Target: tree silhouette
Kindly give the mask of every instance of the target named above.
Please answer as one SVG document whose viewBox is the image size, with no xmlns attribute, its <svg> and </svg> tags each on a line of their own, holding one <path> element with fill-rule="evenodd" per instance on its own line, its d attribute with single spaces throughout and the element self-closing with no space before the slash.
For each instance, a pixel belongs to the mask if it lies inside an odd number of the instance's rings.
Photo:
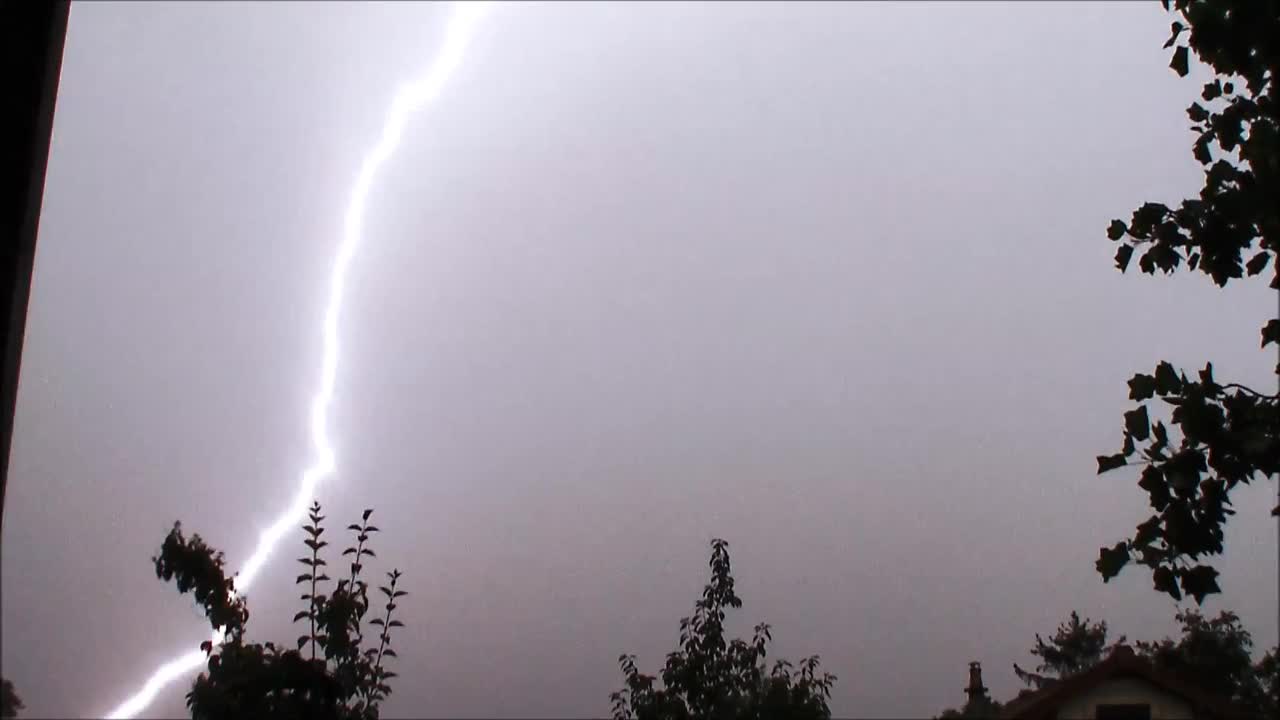
<svg viewBox="0 0 1280 720">
<path fill-rule="evenodd" d="M 17 694 L 13 684 L 9 679 L 0 679 L 0 718 L 13 718 L 17 717 L 19 711 L 25 707 L 23 703 Z"/>
<path fill-rule="evenodd" d="M 1258 685 L 1257 689 L 1261 693 L 1257 704 L 1263 711 L 1263 716 L 1275 717 L 1280 714 L 1280 643 L 1268 653 L 1254 667 L 1254 672 Z"/>
<path fill-rule="evenodd" d="M 1002 709 L 1002 704 L 986 696 L 969 699 L 960 709 L 946 709 L 938 716 L 939 720 L 990 720 L 999 717 Z"/>
<path fill-rule="evenodd" d="M 1123 636 L 1114 644 L 1107 644 L 1108 628 L 1106 621 L 1093 622 L 1088 618 L 1082 620 L 1076 611 L 1072 611 L 1067 621 L 1060 624 L 1052 637 L 1044 639 L 1037 633 L 1035 637 L 1035 646 L 1029 652 L 1041 660 L 1033 672 L 1025 670 L 1015 663 L 1013 667 L 1016 675 L 1030 687 L 1041 689 L 1061 679 L 1090 668 L 1102 661 L 1114 646 L 1125 642 Z"/>
<path fill-rule="evenodd" d="M 831 716 L 827 703 L 836 676 L 819 671 L 819 658 L 815 655 L 803 660 L 797 669 L 786 660 L 778 660 L 770 671 L 765 662 L 772 631 L 766 623 L 757 625 L 750 643 L 739 638 L 726 643 L 724 628 L 726 610 L 740 608 L 743 603 L 735 592 L 727 541 L 716 539 L 711 542 L 711 578 L 695 608 L 694 615 L 680 620 L 680 647 L 669 654 L 661 676 L 664 687 L 655 687 L 655 677 L 639 673 L 633 655 L 622 655 L 619 660 L 626 686 L 611 695 L 614 720 L 739 720 L 773 718 L 792 720 L 825 720 Z"/>
<path fill-rule="evenodd" d="M 293 618 L 295 622 L 308 621 L 308 633 L 298 636 L 296 648 L 245 642 L 245 631 L 249 615 L 245 598 L 234 594 L 234 580 L 225 574 L 223 554 L 206 545 L 198 534 L 186 539 L 176 522 L 153 561 L 158 578 L 175 583 L 179 593 L 192 592 L 214 630 L 223 632 L 223 643 L 203 642 L 200 647 L 208 656 L 207 671 L 199 675 L 185 699 L 194 720 L 230 720 L 234 718 L 278 718 L 286 720 L 376 720 L 381 701 L 390 693 L 388 681 L 396 675 L 383 667 L 384 660 L 395 657 L 390 638 L 391 629 L 403 625 L 393 617 L 398 599 L 408 593 L 397 588 L 400 571 L 387 572 L 388 584 L 378 588 L 386 600 L 381 615 L 367 622 L 378 629 L 376 646 L 365 648 L 363 624 L 370 609 L 368 587 L 363 578 L 364 560 L 375 556 L 367 541 L 379 530 L 368 523 L 372 510 L 364 510 L 361 523 L 348 526 L 356 542 L 342 553 L 351 557 L 348 572 L 325 594 L 331 580 L 320 552 L 329 544 L 320 538 L 325 531 L 319 503 L 313 503 L 305 530 L 308 555 L 297 560 L 308 569 L 295 580 L 307 590 L 301 596 L 307 607 Z"/>
<path fill-rule="evenodd" d="M 1234 702 L 1251 716 L 1280 717 L 1280 646 L 1255 663 L 1252 656 L 1253 640 L 1235 613 L 1226 610 L 1210 620 L 1191 608 L 1177 613 L 1175 617 L 1182 629 L 1177 639 L 1167 637 L 1157 642 L 1135 642 L 1134 650 L 1158 668 L 1194 682 L 1199 689 Z M 1029 672 L 1014 664 L 1015 674 L 1029 686 L 1038 690 L 1049 686 L 1061 679 L 1089 669 L 1107 657 L 1117 645 L 1126 643 L 1123 636 L 1114 643 L 1107 643 L 1108 627 L 1105 621 L 1093 622 L 1073 611 L 1067 621 L 1060 624 L 1053 636 L 1046 640 L 1037 633 L 1035 646 L 1029 652 L 1042 660 L 1034 672 Z M 991 715 L 955 713 L 943 717 L 982 717 Z"/>
<path fill-rule="evenodd" d="M 1272 650 L 1257 664 L 1252 659 L 1253 640 L 1234 612 L 1224 611 L 1210 620 L 1194 610 L 1179 611 L 1176 617 L 1181 626 L 1181 636 L 1176 640 L 1168 638 L 1156 643 L 1137 642 L 1137 651 L 1159 666 L 1193 678 L 1202 689 L 1232 700 L 1262 717 L 1275 717 L 1280 714 L 1280 688 L 1277 684 L 1277 658 L 1280 648 Z"/>
<path fill-rule="evenodd" d="M 1275 80 L 1280 64 L 1280 0 L 1162 0 L 1175 17 L 1166 47 L 1174 47 L 1171 67 L 1181 76 L 1187 76 L 1190 50 L 1213 71 L 1215 78 L 1203 86 L 1201 102 L 1187 108 L 1194 132 L 1193 155 L 1204 168 L 1204 184 L 1197 198 L 1184 200 L 1177 208 L 1149 201 L 1133 212 L 1130 222 L 1112 221 L 1106 234 L 1121 243 L 1114 260 L 1123 273 L 1138 249 L 1141 272 L 1170 274 L 1182 267 L 1208 275 L 1218 286 L 1272 269 L 1271 289 L 1280 285 L 1280 134 L 1280 91 Z M 1138 485 L 1147 492 L 1153 515 L 1137 526 L 1134 536 L 1101 551 L 1095 568 L 1108 581 L 1132 561 L 1151 569 L 1155 589 L 1180 600 L 1185 593 L 1201 604 L 1206 596 L 1219 591 L 1217 570 L 1200 560 L 1223 552 L 1223 526 L 1233 512 L 1229 495 L 1239 484 L 1280 474 L 1280 396 L 1215 379 L 1211 362 L 1193 380 L 1167 362 L 1160 362 L 1152 374 L 1136 374 L 1129 382 L 1129 398 L 1141 404 L 1124 415 L 1123 446 L 1118 454 L 1097 457 L 1099 474 L 1127 465 L 1143 465 Z M 1157 397 L 1171 407 L 1170 424 L 1179 428 L 1180 440 L 1161 420 L 1154 420 L 1145 401 Z M 1280 341 L 1280 318 L 1271 318 L 1261 329 L 1261 347 Z"/>
</svg>

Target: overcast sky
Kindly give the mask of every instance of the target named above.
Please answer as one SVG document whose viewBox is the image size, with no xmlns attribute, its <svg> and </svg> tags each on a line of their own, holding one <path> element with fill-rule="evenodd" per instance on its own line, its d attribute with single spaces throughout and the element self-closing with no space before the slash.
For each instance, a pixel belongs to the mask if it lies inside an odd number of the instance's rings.
<svg viewBox="0 0 1280 720">
<path fill-rule="evenodd" d="M 1148 511 L 1132 472 L 1096 477 L 1094 455 L 1117 451 L 1129 377 L 1162 359 L 1267 387 L 1275 356 L 1258 349 L 1258 328 L 1276 306 L 1263 281 L 1219 291 L 1203 276 L 1153 279 L 1116 273 L 1104 227 L 1145 200 L 1178 201 L 1201 187 L 1184 110 L 1199 86 L 1168 71 L 1167 20 L 1155 3 L 502 5 L 489 16 L 439 103 L 414 117 L 370 195 L 366 236 L 351 270 L 332 423 L 339 472 L 319 490 L 335 529 L 375 507 L 379 572 L 398 564 L 409 591 L 390 716 L 604 716 L 624 651 L 655 673 L 702 589 L 710 538 L 728 538 L 744 604 L 734 628 L 770 621 L 781 656 L 817 654 L 838 678 L 831 706 L 837 716 L 922 716 L 962 702 L 969 660 L 979 660 L 998 700 L 1018 691 L 1011 664 L 1074 608 L 1138 639 L 1173 632 L 1175 606 L 1135 570 L 1106 585 L 1092 568 L 1099 546 L 1125 538 Z M 222 549 L 237 568 L 291 495 L 310 456 L 306 405 L 317 381 L 323 297 L 351 183 L 397 89 L 435 56 L 448 7 L 405 4 L 80 3 L 71 12 L 32 294 L 3 531 L 3 666 L 34 716 L 99 716 L 126 698 L 162 662 L 208 635 L 194 603 L 155 579 L 149 560 L 175 519 Z M 1242 492 L 1222 565 L 1224 593 L 1207 607 L 1236 609 L 1261 645 L 1277 641 L 1277 539 L 1271 485 Z M 297 533 L 250 592 L 251 638 L 291 641 Z M 148 715 L 181 715 L 186 679 L 166 691 Z"/>
</svg>

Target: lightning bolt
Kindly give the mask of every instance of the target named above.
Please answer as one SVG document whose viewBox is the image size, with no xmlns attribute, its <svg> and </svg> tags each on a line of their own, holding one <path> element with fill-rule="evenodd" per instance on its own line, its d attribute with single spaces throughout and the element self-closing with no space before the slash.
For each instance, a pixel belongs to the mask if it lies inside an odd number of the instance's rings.
<svg viewBox="0 0 1280 720">
<path fill-rule="evenodd" d="M 378 172 L 397 148 L 410 116 L 438 97 L 446 83 L 461 63 L 475 27 L 489 9 L 487 2 L 460 2 L 455 4 L 446 28 L 444 41 L 435 60 L 413 81 L 401 87 L 391 103 L 380 138 L 365 157 L 350 193 L 342 237 L 333 260 L 323 324 L 323 345 L 319 384 L 311 400 L 310 425 L 314 454 L 312 464 L 302 472 L 300 484 L 292 502 L 260 536 L 256 548 L 235 579 L 236 593 L 247 591 L 284 535 L 302 522 L 319 482 L 335 471 L 335 453 L 328 435 L 328 412 L 333 398 L 339 354 L 339 320 L 349 266 L 361 242 L 368 196 Z M 163 688 L 205 663 L 205 654 L 198 649 L 179 656 L 157 668 L 140 689 L 109 714 L 109 718 L 131 718 L 146 709 Z M 221 643 L 222 633 L 215 631 L 211 639 L 215 643 Z"/>
</svg>

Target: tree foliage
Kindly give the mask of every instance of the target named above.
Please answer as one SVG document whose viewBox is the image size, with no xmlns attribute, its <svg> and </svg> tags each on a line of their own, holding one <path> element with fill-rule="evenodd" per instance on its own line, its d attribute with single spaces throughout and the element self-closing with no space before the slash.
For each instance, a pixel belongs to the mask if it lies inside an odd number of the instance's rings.
<svg viewBox="0 0 1280 720">
<path fill-rule="evenodd" d="M 970 697 L 962 707 L 958 709 L 952 708 L 946 709 L 938 716 L 938 720 L 992 720 L 999 717 L 1003 707 L 1002 703 L 996 701 L 985 694 L 974 697 Z"/>
<path fill-rule="evenodd" d="M 1108 627 L 1106 621 L 1092 622 L 1088 617 L 1082 620 L 1076 611 L 1072 611 L 1067 621 L 1060 624 L 1054 634 L 1047 640 L 1037 633 L 1035 637 L 1035 645 L 1029 652 L 1040 660 L 1034 672 L 1025 670 L 1015 662 L 1014 667 L 1015 674 L 1030 687 L 1041 689 L 1060 679 L 1070 676 L 1092 667 L 1106 657 L 1115 646 L 1125 641 L 1123 635 L 1116 643 L 1108 644 Z"/>
<path fill-rule="evenodd" d="M 1262 711 L 1260 714 L 1264 717 L 1275 717 L 1280 714 L 1280 643 L 1263 657 L 1254 667 L 1254 673 L 1257 680 L 1257 688 L 1260 693 L 1258 704 Z"/>
<path fill-rule="evenodd" d="M 1180 636 L 1153 642 L 1138 641 L 1134 645 L 1135 651 L 1159 669 L 1173 672 L 1179 677 L 1194 681 L 1200 690 L 1234 702 L 1251 716 L 1280 717 L 1280 647 L 1273 649 L 1256 663 L 1253 658 L 1253 640 L 1235 613 L 1226 610 L 1213 618 L 1206 618 L 1194 609 L 1178 611 L 1175 617 L 1180 626 Z M 1119 645 L 1125 643 L 1124 636 L 1109 644 L 1107 623 L 1082 620 L 1074 610 L 1048 641 L 1037 634 L 1035 645 L 1029 652 L 1042 660 L 1033 674 L 1014 664 L 1015 673 L 1028 685 L 1037 690 L 1051 685 L 1059 680 L 1089 669 L 1103 660 Z M 980 717 L 956 714 L 949 717 Z"/>
<path fill-rule="evenodd" d="M 1218 285 L 1271 272 L 1270 288 L 1280 289 L 1280 123 L 1280 92 L 1275 79 L 1280 66 L 1280 0 L 1163 0 L 1175 18 L 1166 47 L 1174 47 L 1171 66 L 1180 76 L 1187 76 L 1190 51 L 1216 75 L 1187 111 L 1196 137 L 1191 151 L 1203 168 L 1204 183 L 1198 197 L 1184 200 L 1176 207 L 1149 201 L 1134 211 L 1129 221 L 1113 220 L 1106 234 L 1117 243 L 1116 265 L 1123 273 L 1136 255 L 1141 272 L 1170 274 L 1181 268 L 1207 275 Z M 1232 513 L 1230 494 L 1239 484 L 1280 474 L 1280 396 L 1215 379 L 1211 363 L 1192 377 L 1162 361 L 1151 374 L 1136 374 L 1129 382 L 1129 398 L 1140 403 L 1125 414 L 1122 451 L 1097 458 L 1099 474 L 1128 465 L 1142 465 L 1139 486 L 1147 492 L 1153 514 L 1126 540 L 1101 550 L 1095 567 L 1107 581 L 1132 562 L 1150 568 L 1155 588 L 1179 600 L 1186 594 L 1201 603 L 1207 595 L 1219 592 L 1217 569 L 1200 561 L 1223 551 L 1223 526 Z M 1280 342 L 1280 319 L 1272 318 L 1261 327 L 1261 347 Z M 1157 398 L 1170 408 L 1170 427 L 1153 417 L 1148 402 Z"/>
<path fill-rule="evenodd" d="M 1208 619 L 1193 609 L 1178 612 L 1176 617 L 1181 626 L 1181 636 L 1177 639 L 1168 638 L 1154 643 L 1137 642 L 1137 651 L 1156 665 L 1195 679 L 1202 689 L 1233 701 L 1261 717 L 1275 717 L 1280 714 L 1280 698 L 1277 694 L 1277 650 L 1273 649 L 1256 664 L 1252 657 L 1253 639 L 1234 612 L 1223 611 L 1216 617 Z"/>
<path fill-rule="evenodd" d="M 785 660 L 777 660 L 770 670 L 765 662 L 772 629 L 766 624 L 756 625 L 751 641 L 737 639 L 726 642 L 724 624 L 727 609 L 739 609 L 743 603 L 735 592 L 727 541 L 718 539 L 711 541 L 710 578 L 692 616 L 680 620 L 680 648 L 668 654 L 662 677 L 662 687 L 656 686 L 656 677 L 639 673 L 633 655 L 623 655 L 619 659 L 626 687 L 611 695 L 614 720 L 757 720 L 765 718 L 792 720 L 824 720 L 830 717 L 828 702 L 835 676 L 821 671 L 818 656 L 811 656 L 796 666 Z"/>
<path fill-rule="evenodd" d="M 7 679 L 0 679 L 0 718 L 13 718 L 17 717 L 19 711 L 25 707 L 18 695 L 12 682 Z"/>
<path fill-rule="evenodd" d="M 390 693 L 389 680 L 396 675 L 384 667 L 384 660 L 396 657 L 391 645 L 391 629 L 403 624 L 393 617 L 399 599 L 408 593 L 397 588 L 400 571 L 387 572 L 388 584 L 378 588 L 386 601 L 377 617 L 364 621 L 371 610 L 368 584 L 362 579 L 365 559 L 375 557 L 368 541 L 378 528 L 369 524 L 370 509 L 363 512 L 361 523 L 348 526 L 356 541 L 342 553 L 350 558 L 347 570 L 333 585 L 321 552 L 327 545 L 319 502 L 313 504 L 305 527 L 307 555 L 297 559 L 307 570 L 295 579 L 306 591 L 300 596 L 306 608 L 295 615 L 294 622 L 306 622 L 308 631 L 297 638 L 296 648 L 246 642 L 245 633 L 249 615 L 245 598 L 234 593 L 234 579 L 226 574 L 223 554 L 206 545 L 199 535 L 185 536 L 176 522 L 153 561 L 158 578 L 174 582 L 180 593 L 192 592 L 214 630 L 222 633 L 222 643 L 204 642 L 200 648 L 208 655 L 207 672 L 200 673 L 187 696 L 187 704 L 194 720 L 229 720 L 233 718 L 262 718 L 336 720 L 376 720 L 381 702 Z M 370 644 L 365 642 L 366 625 L 377 629 Z"/>
</svg>

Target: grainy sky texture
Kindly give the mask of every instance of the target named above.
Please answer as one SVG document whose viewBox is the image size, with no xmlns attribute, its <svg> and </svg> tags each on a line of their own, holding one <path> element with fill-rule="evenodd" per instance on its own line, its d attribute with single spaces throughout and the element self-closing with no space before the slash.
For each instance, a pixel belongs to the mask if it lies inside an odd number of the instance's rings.
<svg viewBox="0 0 1280 720">
<path fill-rule="evenodd" d="M 1184 109 L 1200 86 L 1167 70 L 1167 20 L 1156 3 L 502 5 L 490 15 L 440 101 L 414 118 L 371 194 L 366 239 L 352 267 L 332 425 L 339 471 L 319 492 L 336 527 L 374 506 L 379 570 L 402 567 L 410 594 L 390 714 L 468 717 L 605 715 L 622 651 L 656 671 L 702 587 L 709 539 L 728 538 L 745 604 L 735 627 L 771 621 L 780 655 L 819 654 L 838 679 L 832 705 L 836 715 L 922 716 L 962 702 L 968 661 L 980 660 L 997 699 L 1018 689 L 1010 665 L 1074 608 L 1138 639 L 1172 632 L 1175 607 L 1138 571 L 1104 585 L 1092 567 L 1099 546 L 1125 537 L 1147 509 L 1133 474 L 1095 475 L 1094 455 L 1118 449 L 1129 376 L 1164 359 L 1266 386 L 1275 357 L 1258 349 L 1258 328 L 1276 305 L 1261 281 L 1220 292 L 1203 277 L 1121 277 L 1104 226 L 1145 200 L 1178 201 L 1201 186 Z M 310 461 L 306 403 L 315 384 L 326 278 L 352 180 L 397 87 L 433 57 L 448 7 L 410 4 L 84 3 L 71 13 L 36 266 L 3 532 L 3 664 L 34 716 L 100 715 L 127 697 L 158 664 L 206 637 L 194 604 L 155 579 L 149 559 L 177 518 L 241 564 Z M 1223 563 L 1225 591 L 1207 609 L 1235 608 L 1262 645 L 1277 640 L 1275 486 L 1243 492 Z M 289 642 L 299 532 L 251 590 L 251 636 Z M 148 713 L 179 715 L 186 682 L 169 689 Z"/>
</svg>

